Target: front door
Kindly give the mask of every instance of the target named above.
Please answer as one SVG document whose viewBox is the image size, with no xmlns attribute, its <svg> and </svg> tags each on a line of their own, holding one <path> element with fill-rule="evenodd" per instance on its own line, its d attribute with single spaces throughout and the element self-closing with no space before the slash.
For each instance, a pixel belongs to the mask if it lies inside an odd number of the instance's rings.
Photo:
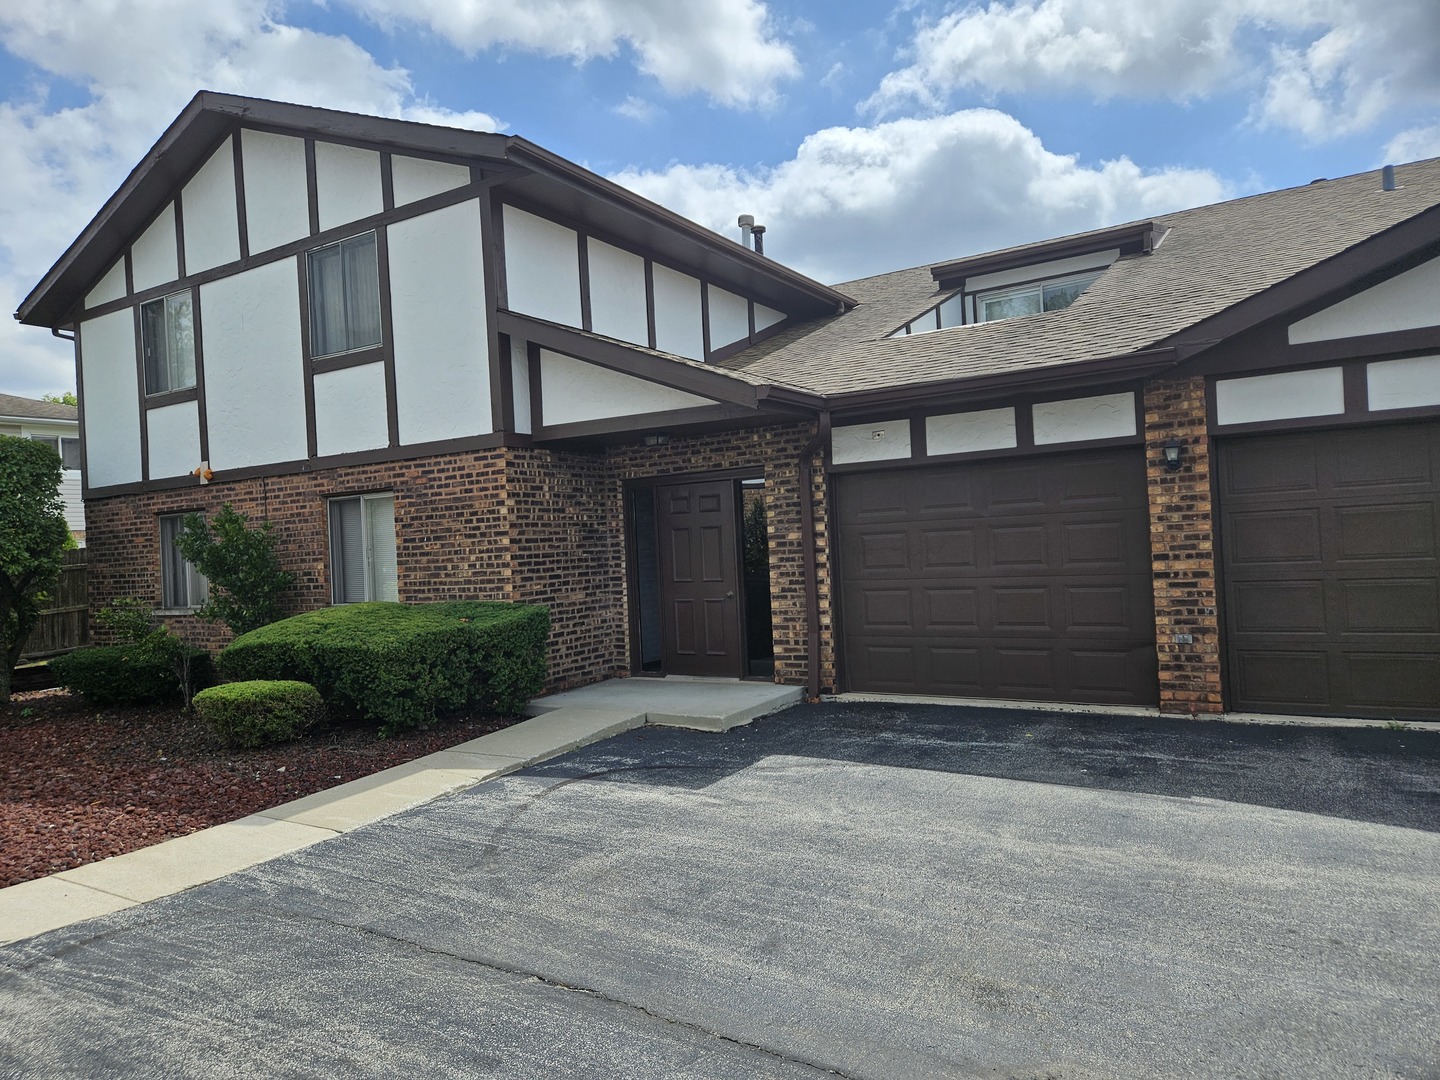
<svg viewBox="0 0 1440 1080">
<path fill-rule="evenodd" d="M 728 480 L 659 486 L 655 491 L 658 522 L 664 671 L 669 674 L 739 677 L 745 672 L 741 639 L 735 482 Z"/>
</svg>

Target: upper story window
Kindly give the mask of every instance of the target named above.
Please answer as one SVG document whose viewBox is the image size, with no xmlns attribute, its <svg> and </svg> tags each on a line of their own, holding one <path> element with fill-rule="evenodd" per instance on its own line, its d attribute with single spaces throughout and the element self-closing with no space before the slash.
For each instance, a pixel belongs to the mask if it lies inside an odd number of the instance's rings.
<svg viewBox="0 0 1440 1080">
<path fill-rule="evenodd" d="M 370 601 L 394 601 L 398 599 L 394 498 L 387 493 L 331 499 L 329 503 L 329 520 L 332 578 L 332 602 L 336 604 Z"/>
<path fill-rule="evenodd" d="M 50 435 L 39 435 L 33 434 L 28 437 L 33 441 L 43 442 L 48 445 L 60 455 L 63 468 L 70 470 L 80 470 L 81 466 L 80 440 L 76 437 L 69 437 Z"/>
<path fill-rule="evenodd" d="M 370 232 L 315 249 L 308 254 L 309 312 L 312 356 L 317 357 L 349 352 L 376 346 L 381 342 L 380 299 L 376 233 Z"/>
<path fill-rule="evenodd" d="M 987 322 L 1067 308 L 1100 276 L 1096 272 L 1048 281 L 1038 282 L 979 294 L 976 298 L 976 321 Z"/>
<path fill-rule="evenodd" d="M 141 334 L 144 359 L 145 391 L 148 396 L 196 386 L 195 342 L 192 292 L 186 291 L 145 303 L 141 307 Z"/>
</svg>

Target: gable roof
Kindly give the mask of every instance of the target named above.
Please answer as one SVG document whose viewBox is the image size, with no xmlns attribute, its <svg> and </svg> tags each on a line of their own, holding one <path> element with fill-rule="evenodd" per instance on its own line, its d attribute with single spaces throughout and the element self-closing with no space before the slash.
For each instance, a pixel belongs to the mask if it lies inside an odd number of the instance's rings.
<svg viewBox="0 0 1440 1080">
<path fill-rule="evenodd" d="M 227 136 L 243 125 L 279 133 L 363 144 L 376 149 L 461 160 L 501 178 L 502 189 L 589 226 L 633 241 L 682 266 L 697 269 L 715 280 L 810 317 L 833 312 L 853 302 L 847 296 L 678 215 L 520 137 L 384 118 L 201 90 L 192 99 L 18 308 L 14 316 L 25 324 L 58 327 L 85 294 Z"/>
<path fill-rule="evenodd" d="M 726 366 L 838 399 L 909 387 L 917 396 L 938 384 L 969 380 L 1060 375 L 1070 365 L 1104 370 L 1103 360 L 1173 349 L 1155 364 L 1171 363 L 1409 254 L 1440 244 L 1440 158 L 1396 167 L 1397 191 L 1383 191 L 1378 170 L 1156 217 L 1157 242 L 1152 252 L 1123 255 L 1067 309 L 895 338 L 886 337 L 955 291 L 940 289 L 929 265 L 866 278 L 838 286 L 859 301 L 845 314 L 793 327 L 721 362 Z M 1058 242 L 1050 241 L 944 265 L 1006 263 L 1008 255 L 1031 248 L 1046 252 Z"/>
<path fill-rule="evenodd" d="M 74 406 L 31 399 L 18 396 L 0 393 L 0 417 L 9 418 L 78 422 L 78 409 Z"/>
</svg>

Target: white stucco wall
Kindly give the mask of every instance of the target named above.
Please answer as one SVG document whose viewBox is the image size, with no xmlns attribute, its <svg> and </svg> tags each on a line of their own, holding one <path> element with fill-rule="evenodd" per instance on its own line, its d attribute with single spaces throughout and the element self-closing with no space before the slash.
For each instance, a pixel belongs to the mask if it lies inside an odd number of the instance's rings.
<svg viewBox="0 0 1440 1080">
<path fill-rule="evenodd" d="M 242 133 L 242 146 L 248 248 L 253 255 L 309 235 L 308 195 L 304 143 L 302 139 L 246 129 Z"/>
<path fill-rule="evenodd" d="M 199 466 L 201 462 L 197 403 L 193 401 L 147 410 L 147 440 L 149 455 L 149 475 L 152 480 L 186 475 Z"/>
<path fill-rule="evenodd" d="M 713 285 L 707 287 L 707 297 L 710 331 L 710 343 L 712 351 L 749 337 L 749 307 L 747 299 Z"/>
<path fill-rule="evenodd" d="M 588 242 L 589 273 L 592 325 L 594 332 L 642 346 L 648 345 L 648 325 L 643 258 L 592 238 Z"/>
<path fill-rule="evenodd" d="M 1216 384 L 1216 423 L 1233 424 L 1304 417 L 1341 414 L 1344 410 L 1343 374 L 1339 366 L 1236 379 L 1219 380 Z"/>
<path fill-rule="evenodd" d="M 382 448 L 388 445 L 386 398 L 383 363 L 378 362 L 316 375 L 314 379 L 316 418 L 317 452 L 319 456 Z"/>
<path fill-rule="evenodd" d="M 300 459 L 306 457 L 306 428 L 296 259 L 284 259 L 201 286 L 201 297 L 207 416 L 212 469 L 216 470 Z"/>
<path fill-rule="evenodd" d="M 846 464 L 908 458 L 911 454 L 911 441 L 910 420 L 901 420 L 835 427 L 832 431 L 832 459 L 835 464 Z"/>
<path fill-rule="evenodd" d="M 111 267 L 86 297 L 84 303 L 87 308 L 92 308 L 111 301 L 120 299 L 126 295 L 124 264 L 123 257 Z"/>
<path fill-rule="evenodd" d="M 184 222 L 185 261 L 187 274 L 193 274 L 239 259 L 238 212 L 234 176 L 234 161 L 231 138 L 226 138 L 183 190 L 181 200 Z"/>
<path fill-rule="evenodd" d="M 319 222 L 322 231 L 382 212 L 383 202 L 380 172 L 380 156 L 377 152 L 318 140 L 315 145 L 315 157 Z"/>
<path fill-rule="evenodd" d="M 391 225 L 388 230 L 398 417 L 401 442 L 407 444 L 454 438 L 493 430 L 490 393 L 480 210 L 477 202 L 468 201 Z"/>
<path fill-rule="evenodd" d="M 470 182 L 470 171 L 466 166 L 393 154 L 391 161 L 392 178 L 395 206 L 401 206 L 466 185 Z"/>
<path fill-rule="evenodd" d="M 81 393 L 85 402 L 85 438 L 90 487 L 135 482 L 141 480 L 140 428 L 133 311 L 129 308 L 80 323 L 79 334 L 82 363 Z"/>
<path fill-rule="evenodd" d="M 157 218 L 132 245 L 131 251 L 133 282 L 136 292 L 175 281 L 179 278 L 174 203 L 167 205 Z"/>
<path fill-rule="evenodd" d="M 1368 408 L 1375 411 L 1435 405 L 1440 404 L 1440 354 L 1369 363 L 1367 369 Z"/>
<path fill-rule="evenodd" d="M 714 405 L 713 400 L 596 366 L 547 350 L 541 350 L 542 416 L 546 426 Z"/>
<path fill-rule="evenodd" d="M 581 326 L 581 309 L 577 234 L 572 230 L 506 204 L 503 209 L 506 285 L 510 310 L 574 327 Z"/>
<path fill-rule="evenodd" d="M 1288 329 L 1288 340 L 1293 344 L 1342 338 L 1440 325 L 1440 259 L 1433 259 L 1291 325 Z"/>
<path fill-rule="evenodd" d="M 700 289 L 700 282 L 695 278 L 655 263 L 653 267 L 653 279 L 655 311 L 656 349 L 694 360 L 704 360 Z"/>
<path fill-rule="evenodd" d="M 1131 436 L 1137 432 L 1134 395 L 1130 392 L 1035 404 L 1032 409 L 1035 445 L 1042 445 Z"/>
<path fill-rule="evenodd" d="M 528 434 L 532 432 L 532 421 L 530 391 L 530 376 L 526 342 L 511 338 L 510 354 L 515 431 Z"/>
<path fill-rule="evenodd" d="M 964 291 L 973 292 L 998 288 L 1049 278 L 1064 276 L 1107 267 L 1119 257 L 1119 248 L 1105 251 L 1043 262 L 968 278 L 964 281 Z"/>
<path fill-rule="evenodd" d="M 926 422 L 926 442 L 928 455 L 937 455 L 1012 448 L 1017 445 L 1015 410 L 1010 407 L 972 412 L 927 417 Z"/>
<path fill-rule="evenodd" d="M 786 319 L 785 313 L 758 303 L 754 304 L 755 317 L 755 326 L 757 333 Z"/>
</svg>

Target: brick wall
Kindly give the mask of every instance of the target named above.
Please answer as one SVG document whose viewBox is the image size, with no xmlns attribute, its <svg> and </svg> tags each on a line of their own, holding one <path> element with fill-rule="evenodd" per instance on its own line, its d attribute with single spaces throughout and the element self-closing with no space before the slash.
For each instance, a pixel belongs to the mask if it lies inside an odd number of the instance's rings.
<svg viewBox="0 0 1440 1080">
<path fill-rule="evenodd" d="M 1212 491 L 1204 377 L 1153 381 L 1145 390 L 1145 434 L 1161 711 L 1173 713 L 1196 714 L 1222 712 L 1221 668 L 1217 612 Z M 1177 472 L 1166 471 L 1163 461 L 1163 445 L 1174 437 L 1182 446 L 1182 465 Z M 1176 642 L 1176 635 L 1191 637 L 1190 643 Z"/>
</svg>

